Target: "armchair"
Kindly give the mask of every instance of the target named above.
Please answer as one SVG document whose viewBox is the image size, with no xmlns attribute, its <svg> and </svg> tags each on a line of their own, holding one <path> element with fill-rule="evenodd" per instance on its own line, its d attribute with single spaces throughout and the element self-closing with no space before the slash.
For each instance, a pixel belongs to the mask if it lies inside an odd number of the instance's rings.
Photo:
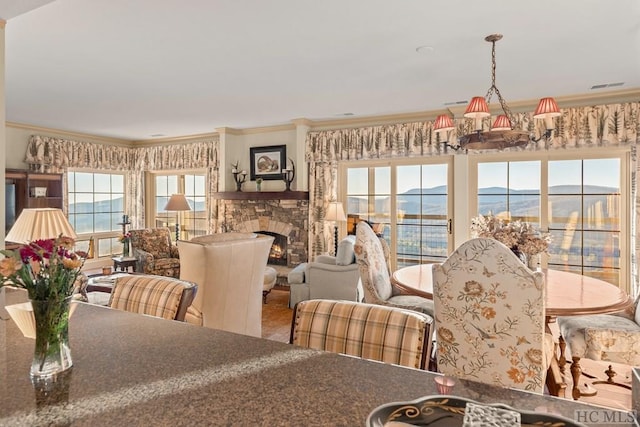
<svg viewBox="0 0 640 427">
<path fill-rule="evenodd" d="M 193 303 L 187 311 L 185 319 L 188 323 L 257 337 L 261 337 L 261 329 L 263 293 L 268 256 L 274 238 L 270 236 L 260 236 L 237 233 L 223 233 L 218 237 L 197 242 L 179 241 L 178 245 L 181 253 L 181 267 L 180 278 L 197 284 L 199 288 Z"/>
<path fill-rule="evenodd" d="M 311 262 L 301 264 L 289 273 L 288 279 L 290 288 L 290 307 L 293 308 L 298 302 L 310 299 L 317 299 L 361 301 L 362 297 L 358 289 L 359 275 L 358 266 L 355 262 L 355 255 L 354 250 L 355 236 L 347 236 L 339 242 L 336 256 L 324 255 L 319 255 Z"/>
<path fill-rule="evenodd" d="M 171 233 L 169 228 L 153 228 L 149 229 L 144 229 L 130 230 L 131 236 L 131 244 L 133 255 L 137 260 L 137 266 L 136 271 L 146 274 L 165 276 L 177 278 L 180 276 L 180 263 L 177 246 L 171 244 Z"/>
</svg>

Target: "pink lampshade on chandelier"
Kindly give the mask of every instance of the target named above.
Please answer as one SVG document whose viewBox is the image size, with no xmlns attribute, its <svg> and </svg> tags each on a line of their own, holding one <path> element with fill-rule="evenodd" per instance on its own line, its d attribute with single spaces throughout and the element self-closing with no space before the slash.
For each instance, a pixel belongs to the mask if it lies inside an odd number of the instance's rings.
<svg viewBox="0 0 640 427">
<path fill-rule="evenodd" d="M 495 43 L 503 38 L 502 34 L 493 34 L 485 37 L 485 41 L 492 43 L 492 83 L 485 97 L 476 96 L 472 98 L 464 113 L 464 117 L 474 120 L 474 132 L 458 137 L 458 146 L 451 146 L 446 141 L 444 145 L 457 149 L 500 149 L 523 146 L 531 142 L 537 142 L 541 139 L 549 140 L 553 129 L 553 118 L 562 115 L 554 99 L 550 97 L 541 98 L 534 114 L 534 119 L 544 119 L 546 130 L 540 138 L 535 139 L 527 132 L 513 129 L 515 121 L 511 112 L 495 83 L 496 74 Z M 484 130 L 484 119 L 490 117 L 489 104 L 493 93 L 497 95 L 503 114 L 499 115 L 488 130 Z M 455 128 L 452 118 L 448 115 L 444 114 L 437 117 L 433 128 L 436 133 L 448 132 Z"/>
</svg>

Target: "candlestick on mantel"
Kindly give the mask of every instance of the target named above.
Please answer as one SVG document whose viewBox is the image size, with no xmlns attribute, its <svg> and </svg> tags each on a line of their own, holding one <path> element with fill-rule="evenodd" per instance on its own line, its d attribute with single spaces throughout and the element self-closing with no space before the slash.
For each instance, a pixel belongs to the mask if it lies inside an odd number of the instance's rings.
<svg viewBox="0 0 640 427">
<path fill-rule="evenodd" d="M 282 171 L 282 178 L 286 185 L 285 191 L 291 191 L 291 184 L 293 181 L 295 177 L 295 165 L 292 159 L 288 158 L 289 162 L 291 162 L 291 170 L 287 167 L 285 167 Z"/>
</svg>

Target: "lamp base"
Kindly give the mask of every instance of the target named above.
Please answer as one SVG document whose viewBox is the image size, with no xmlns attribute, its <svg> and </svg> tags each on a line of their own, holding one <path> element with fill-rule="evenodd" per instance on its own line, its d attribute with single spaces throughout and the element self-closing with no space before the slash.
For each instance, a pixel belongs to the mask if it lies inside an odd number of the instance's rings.
<svg viewBox="0 0 640 427">
<path fill-rule="evenodd" d="M 334 225 L 334 256 L 337 256 L 338 240 L 338 226 L 336 225 Z"/>
<path fill-rule="evenodd" d="M 175 235 L 176 237 L 175 241 L 177 242 L 179 240 L 180 234 L 180 225 L 177 223 L 176 222 L 175 229 Z"/>
</svg>

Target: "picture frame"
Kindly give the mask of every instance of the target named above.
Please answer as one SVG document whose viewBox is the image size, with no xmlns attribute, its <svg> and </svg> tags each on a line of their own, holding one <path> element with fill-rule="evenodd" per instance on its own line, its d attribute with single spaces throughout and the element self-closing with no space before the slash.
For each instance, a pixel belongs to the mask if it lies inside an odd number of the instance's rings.
<svg viewBox="0 0 640 427">
<path fill-rule="evenodd" d="M 282 180 L 282 169 L 286 167 L 286 145 L 272 145 L 274 146 L 250 147 L 250 178 L 253 182 L 258 178 L 265 180 Z"/>
</svg>

